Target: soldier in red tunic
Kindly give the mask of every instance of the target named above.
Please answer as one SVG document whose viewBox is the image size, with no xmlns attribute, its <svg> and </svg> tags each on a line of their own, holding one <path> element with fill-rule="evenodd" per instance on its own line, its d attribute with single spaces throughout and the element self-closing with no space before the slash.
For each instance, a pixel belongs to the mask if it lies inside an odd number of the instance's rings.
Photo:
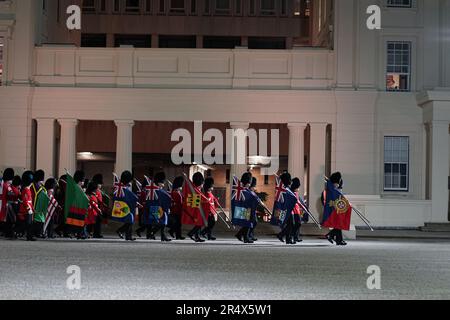
<svg viewBox="0 0 450 320">
<path fill-rule="evenodd" d="M 20 205 L 19 201 L 21 194 L 21 176 L 16 175 L 13 179 L 8 192 L 7 199 L 8 203 L 7 218 L 5 230 L 5 234 L 6 238 L 11 239 L 15 239 L 16 237 L 14 230 L 14 226 L 15 226 Z"/>
<path fill-rule="evenodd" d="M 92 180 L 98 187 L 95 195 L 96 195 L 97 200 L 99 209 L 100 209 L 100 214 L 96 215 L 96 220 L 94 226 L 93 234 L 93 238 L 97 238 L 99 239 L 103 238 L 102 231 L 102 224 L 108 209 L 109 209 L 104 200 L 102 189 L 103 183 L 103 175 L 99 174 L 95 174 Z"/>
<path fill-rule="evenodd" d="M 11 190 L 11 184 L 14 177 L 14 169 L 9 168 L 4 171 L 3 175 L 0 179 L 0 233 L 5 234 L 6 230 L 8 211 L 8 194 Z"/>
<path fill-rule="evenodd" d="M 193 229 L 187 234 L 193 241 L 201 243 L 206 241 L 200 238 L 200 233 L 201 229 L 206 225 L 204 220 L 208 217 L 203 217 L 200 210 L 197 209 L 190 212 L 188 212 L 187 208 L 183 208 L 182 223 L 186 225 L 194 225 Z M 197 189 L 196 192 L 200 197 L 200 206 L 202 206 L 204 201 L 208 201 L 201 191 L 204 183 L 204 177 L 202 173 L 198 172 L 193 175 L 192 182 L 193 188 Z M 184 193 L 188 194 L 190 190 L 183 190 Z M 183 201 L 188 201 L 189 199 L 184 198 Z"/>
<path fill-rule="evenodd" d="M 33 183 L 33 174 L 30 170 L 23 173 L 22 178 L 21 202 L 18 215 L 18 221 L 19 233 L 26 233 L 27 241 L 36 241 L 33 235 L 33 218 L 34 210 L 32 196 L 31 187 Z"/>
<path fill-rule="evenodd" d="M 214 185 L 214 179 L 208 176 L 205 181 L 203 188 L 204 194 L 208 200 L 208 201 L 203 202 L 203 208 L 205 215 L 207 215 L 208 224 L 202 231 L 202 236 L 208 238 L 206 239 L 214 241 L 217 238 L 212 235 L 212 231 L 216 223 L 217 219 L 216 203 L 218 202 L 216 198 L 212 193 Z"/>
<path fill-rule="evenodd" d="M 174 179 L 172 186 L 171 196 L 172 200 L 171 212 L 172 224 L 169 233 L 171 236 L 177 240 L 185 240 L 185 237 L 182 236 L 182 227 L 181 220 L 183 208 L 183 201 L 182 192 L 181 192 L 184 180 L 181 176 Z"/>
<path fill-rule="evenodd" d="M 98 188 L 98 184 L 92 181 L 88 184 L 87 188 L 86 193 L 89 199 L 89 204 L 88 213 L 86 217 L 85 222 L 86 228 L 89 235 L 93 233 L 94 227 L 96 223 L 97 219 L 98 216 L 102 214 L 102 213 L 99 207 L 99 201 L 97 195 Z"/>
</svg>

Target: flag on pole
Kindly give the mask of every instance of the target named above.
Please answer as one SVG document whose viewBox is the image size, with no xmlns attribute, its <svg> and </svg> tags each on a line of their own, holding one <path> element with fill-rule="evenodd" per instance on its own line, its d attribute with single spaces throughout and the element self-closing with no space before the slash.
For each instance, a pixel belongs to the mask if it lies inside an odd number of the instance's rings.
<svg viewBox="0 0 450 320">
<path fill-rule="evenodd" d="M 231 199 L 232 221 L 233 225 L 245 227 L 252 227 L 252 213 L 255 212 L 258 205 L 259 204 L 257 196 L 253 196 L 250 191 L 246 188 L 244 186 L 237 177 L 233 176 L 232 194 Z"/>
<path fill-rule="evenodd" d="M 57 201 L 53 195 L 51 195 L 50 198 L 48 205 L 47 213 L 43 229 L 43 233 L 45 234 L 49 224 L 55 213 L 58 206 L 58 202 Z"/>
<path fill-rule="evenodd" d="M 35 210 L 34 221 L 36 222 L 45 223 L 46 217 L 48 210 L 49 198 L 47 192 L 47 191 L 44 187 L 40 187 L 36 194 L 35 201 Z"/>
<path fill-rule="evenodd" d="M 65 194 L 65 206 L 64 210 L 66 219 L 66 224 L 76 229 L 81 230 L 85 225 L 85 218 L 88 210 L 89 204 L 89 199 L 78 184 L 76 183 L 71 175 L 67 173 L 67 180 Z"/>
<path fill-rule="evenodd" d="M 327 181 L 326 190 L 326 196 L 324 208 L 323 222 L 322 223 L 323 227 L 336 229 L 343 230 L 350 230 L 351 215 L 352 211 L 352 207 L 350 203 L 346 197 L 338 190 L 335 187 L 331 181 Z"/>
<path fill-rule="evenodd" d="M 283 183 L 279 177 L 276 177 L 275 198 L 273 211 L 273 215 L 271 221 L 270 221 L 272 225 L 274 225 L 281 226 L 284 221 L 286 217 L 287 211 L 285 201 L 284 201 L 287 190 Z"/>
<path fill-rule="evenodd" d="M 135 219 L 134 216 L 136 209 L 137 203 L 139 199 L 133 192 L 119 181 L 116 181 L 117 188 L 114 193 L 113 202 L 113 207 L 111 217 L 112 220 L 119 222 L 125 223 L 129 223 L 133 224 Z"/>
<path fill-rule="evenodd" d="M 209 201 L 198 188 L 194 186 L 192 182 L 185 176 L 185 180 L 183 190 L 183 205 L 182 224 L 199 226 L 202 227 L 207 225 L 207 221 L 202 207 L 202 202 Z"/>
</svg>

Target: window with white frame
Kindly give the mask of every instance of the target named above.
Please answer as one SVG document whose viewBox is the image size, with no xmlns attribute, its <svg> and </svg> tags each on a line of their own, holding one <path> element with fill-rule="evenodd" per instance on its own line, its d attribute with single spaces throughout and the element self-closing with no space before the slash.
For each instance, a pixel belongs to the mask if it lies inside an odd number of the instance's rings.
<svg viewBox="0 0 450 320">
<path fill-rule="evenodd" d="M 411 8 L 412 6 L 412 0 L 387 0 L 387 7 L 394 7 L 407 8 Z"/>
<path fill-rule="evenodd" d="M 409 190 L 409 137 L 405 136 L 384 136 L 384 191 L 400 191 L 404 192 Z"/>
<path fill-rule="evenodd" d="M 387 91 L 410 91 L 411 73 L 411 42 L 405 41 L 388 41 L 387 44 L 386 88 Z"/>
<path fill-rule="evenodd" d="M 4 49 L 4 38 L 0 36 L 0 86 L 1 86 L 3 82 L 4 64 L 4 53 L 3 55 Z"/>
</svg>

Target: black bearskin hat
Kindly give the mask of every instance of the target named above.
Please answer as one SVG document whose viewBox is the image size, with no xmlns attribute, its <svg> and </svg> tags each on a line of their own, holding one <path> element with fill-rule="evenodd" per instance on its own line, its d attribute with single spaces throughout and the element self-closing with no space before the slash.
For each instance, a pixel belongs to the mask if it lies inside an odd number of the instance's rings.
<svg viewBox="0 0 450 320">
<path fill-rule="evenodd" d="M 85 176 L 85 175 L 84 171 L 77 170 L 74 174 L 73 178 L 76 184 L 77 183 L 84 182 Z"/>
<path fill-rule="evenodd" d="M 241 183 L 244 185 L 250 184 L 252 180 L 252 174 L 250 172 L 246 172 L 242 175 L 241 179 Z"/>
<path fill-rule="evenodd" d="M 130 171 L 126 170 L 121 175 L 121 176 L 120 180 L 122 184 L 126 185 L 130 183 L 133 179 L 133 175 L 132 174 Z"/>
<path fill-rule="evenodd" d="M 184 182 L 184 178 L 181 176 L 175 178 L 172 185 L 172 189 L 178 189 L 182 187 Z"/>
<path fill-rule="evenodd" d="M 199 172 L 196 172 L 193 176 L 193 184 L 197 187 L 201 186 L 204 182 L 205 181 L 204 178 L 203 174 Z"/>
<path fill-rule="evenodd" d="M 21 184 L 21 177 L 17 175 L 12 179 L 12 185 L 16 187 L 20 186 Z"/>
<path fill-rule="evenodd" d="M 55 189 L 55 188 L 57 184 L 57 183 L 56 179 L 52 178 L 50 178 L 46 180 L 45 184 L 45 188 L 46 190 Z"/>
<path fill-rule="evenodd" d="M 97 174 L 93 176 L 92 181 L 99 185 L 103 185 L 104 184 L 103 181 L 103 175 L 101 174 Z"/>
<path fill-rule="evenodd" d="M 161 184 L 165 183 L 166 177 L 165 173 L 163 172 L 157 172 L 159 173 L 155 174 L 154 179 L 154 183 L 157 184 Z"/>
<path fill-rule="evenodd" d="M 42 181 L 44 181 L 45 177 L 45 172 L 42 170 L 37 170 L 34 174 L 34 178 L 33 178 L 35 183 Z"/>
<path fill-rule="evenodd" d="M 281 181 L 283 182 L 284 186 L 289 187 L 291 185 L 292 181 L 291 175 L 287 172 L 284 172 L 280 177 Z"/>
<path fill-rule="evenodd" d="M 250 187 L 251 188 L 255 188 L 257 184 L 257 179 L 254 177 L 252 177 L 252 181 Z"/>
<path fill-rule="evenodd" d="M 204 185 L 203 187 L 205 191 L 207 191 L 214 186 L 214 179 L 211 177 L 209 177 L 205 179 Z"/>
<path fill-rule="evenodd" d="M 3 177 L 1 178 L 5 181 L 9 181 L 13 180 L 15 174 L 13 169 L 12 168 L 8 168 L 3 172 Z"/>
<path fill-rule="evenodd" d="M 92 181 L 88 183 L 86 191 L 86 194 L 91 194 L 97 190 L 98 186 L 98 184 L 93 181 Z"/>
<path fill-rule="evenodd" d="M 290 188 L 293 192 L 294 191 L 300 188 L 301 184 L 300 179 L 298 178 L 294 178 L 293 180 L 292 178 L 292 183 Z"/>
<path fill-rule="evenodd" d="M 341 180 L 342 180 L 342 176 L 340 172 L 335 172 L 337 173 L 333 173 L 330 177 L 330 181 L 334 184 L 340 184 Z"/>
<path fill-rule="evenodd" d="M 22 185 L 23 187 L 27 187 L 31 185 L 33 181 L 33 172 L 31 171 L 25 171 L 22 176 Z"/>
</svg>

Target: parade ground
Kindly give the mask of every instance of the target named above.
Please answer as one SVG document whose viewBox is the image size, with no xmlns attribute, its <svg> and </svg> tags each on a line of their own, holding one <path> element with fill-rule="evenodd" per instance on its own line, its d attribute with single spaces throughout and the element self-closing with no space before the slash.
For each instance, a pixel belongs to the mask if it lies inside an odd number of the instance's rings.
<svg viewBox="0 0 450 320">
<path fill-rule="evenodd" d="M 288 246 L 270 237 L 264 237 L 253 245 L 244 245 L 229 237 L 212 242 L 197 244 L 189 240 L 172 242 L 163 244 L 159 241 L 139 240 L 133 243 L 109 237 L 101 240 L 45 240 L 32 243 L 20 240 L 14 241 L 0 240 L 0 299 L 147 299 L 151 300 L 166 299 L 246 300 L 253 299 L 273 300 L 358 299 L 450 299 L 450 240 L 440 239 L 365 239 L 350 241 L 347 247 L 337 247 L 315 237 L 307 238 L 300 244 Z M 72 290 L 67 287 L 67 268 L 74 265 L 80 268 L 81 290 Z M 370 266 L 379 266 L 381 289 L 368 290 L 367 279 L 371 276 L 367 272 Z"/>
</svg>

